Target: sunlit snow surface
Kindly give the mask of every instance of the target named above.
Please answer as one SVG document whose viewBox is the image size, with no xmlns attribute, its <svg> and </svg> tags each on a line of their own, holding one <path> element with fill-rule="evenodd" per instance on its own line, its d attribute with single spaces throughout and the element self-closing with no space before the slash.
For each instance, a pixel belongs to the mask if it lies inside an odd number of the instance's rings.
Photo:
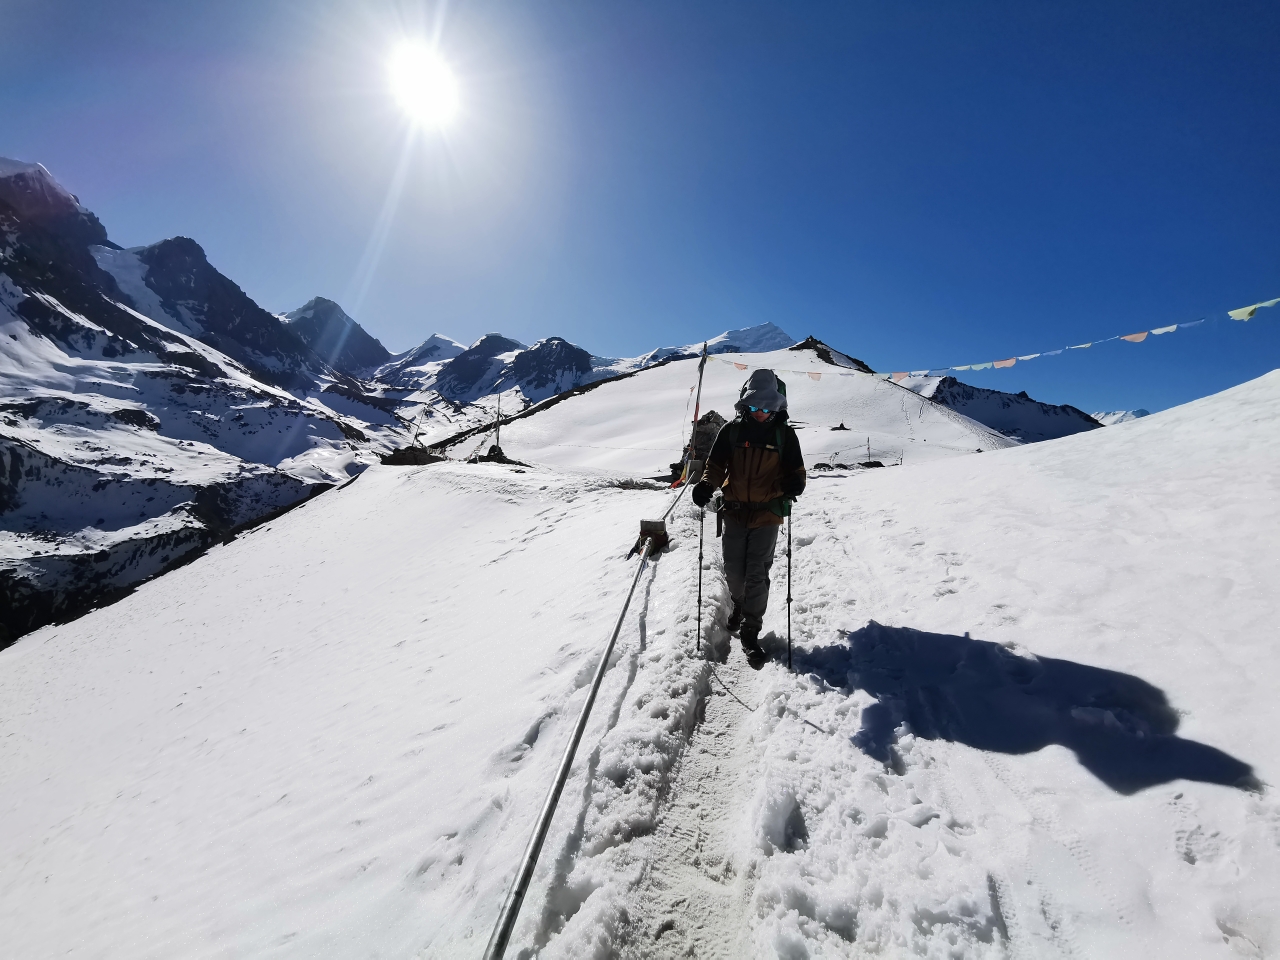
<svg viewBox="0 0 1280 960">
<path fill-rule="evenodd" d="M 701 413 L 714 409 L 728 419 L 751 368 L 766 367 L 777 370 L 787 387 L 789 411 L 808 464 L 865 461 L 869 443 L 871 457 L 886 463 L 914 464 L 1017 444 L 972 420 L 926 400 L 891 382 L 824 363 L 810 351 L 783 350 L 764 354 L 741 354 L 707 360 L 701 398 Z M 664 473 L 687 439 L 693 411 L 698 360 L 682 360 L 604 385 L 502 429 L 501 445 L 509 456 L 565 468 L 616 472 L 627 476 Z M 734 361 L 747 365 L 745 370 L 736 369 Z"/>
<path fill-rule="evenodd" d="M 1280 372 L 1222 394 L 1112 429 L 974 456 L 904 458 L 904 467 L 815 475 L 794 516 L 796 675 L 783 664 L 785 558 L 779 556 L 765 632 L 775 660 L 752 673 L 736 647 L 714 669 L 693 654 L 698 515 L 682 500 L 672 519 L 673 547 L 643 577 L 550 834 L 509 955 L 553 957 L 762 956 L 1264 957 L 1280 949 L 1280 810 L 1267 786 L 1280 770 L 1274 614 L 1280 571 Z M 0 654 L 0 928 L 11 956 L 160 957 L 479 956 L 634 568 L 624 558 L 640 518 L 659 515 L 671 494 L 603 478 L 663 464 L 690 379 L 673 376 L 646 411 L 607 385 L 512 427 L 509 452 L 571 468 L 447 464 L 368 470 L 358 479 L 71 624 L 36 631 Z M 844 417 L 856 442 L 877 428 L 857 421 L 861 379 L 824 408 L 823 380 L 789 390 L 811 463 L 832 417 Z M 708 524 L 704 627 L 721 654 L 725 600 L 712 524 Z M 710 369 L 704 404 L 724 411 L 743 375 Z M 606 442 L 663 450 L 558 454 Z M 941 424 L 919 427 L 920 447 L 942 439 Z"/>
</svg>

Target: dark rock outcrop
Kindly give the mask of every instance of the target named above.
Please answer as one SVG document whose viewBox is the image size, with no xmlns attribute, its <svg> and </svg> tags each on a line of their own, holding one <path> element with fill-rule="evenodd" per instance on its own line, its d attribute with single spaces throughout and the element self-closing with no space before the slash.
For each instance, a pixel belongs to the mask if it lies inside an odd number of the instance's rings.
<svg viewBox="0 0 1280 960">
<path fill-rule="evenodd" d="M 300 308 L 286 315 L 289 328 L 316 354 L 331 367 L 351 377 L 362 378 L 391 359 L 391 355 L 379 341 L 370 335 L 335 302 L 317 296 Z"/>
</svg>

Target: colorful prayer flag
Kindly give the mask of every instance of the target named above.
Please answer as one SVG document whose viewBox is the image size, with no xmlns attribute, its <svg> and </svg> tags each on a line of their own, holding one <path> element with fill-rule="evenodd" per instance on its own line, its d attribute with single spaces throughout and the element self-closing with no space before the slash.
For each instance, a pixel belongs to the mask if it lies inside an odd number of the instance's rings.
<svg viewBox="0 0 1280 960">
<path fill-rule="evenodd" d="M 1228 311 L 1228 316 L 1235 320 L 1246 321 L 1254 316 L 1258 308 L 1274 306 L 1275 304 L 1280 303 L 1280 297 L 1269 301 L 1257 303 L 1250 306 L 1234 310 Z"/>
<path fill-rule="evenodd" d="M 988 363 L 976 364 L 971 365 L 971 369 L 975 371 L 991 369 L 993 365 L 991 362 L 986 362 Z"/>
<path fill-rule="evenodd" d="M 1010 358 L 1008 359 L 994 362 L 993 365 L 996 369 L 1012 367 L 1016 362 L 1016 358 Z"/>
<path fill-rule="evenodd" d="M 1119 339 L 1135 343 L 1139 343 L 1145 340 L 1148 335 L 1148 331 L 1143 331 L 1143 332 L 1120 336 Z"/>
<path fill-rule="evenodd" d="M 1025 361 L 1039 357 L 1042 354 L 1036 353 L 1038 354 L 1033 354 L 1024 356 L 1020 356 L 1015 359 Z"/>
<path fill-rule="evenodd" d="M 742 363 L 733 362 L 734 367 L 739 370 L 747 370 L 747 365 Z"/>
<path fill-rule="evenodd" d="M 910 375 L 906 372 L 896 372 L 892 374 L 892 380 L 895 382 L 899 382 Z"/>
<path fill-rule="evenodd" d="M 1160 335 L 1175 331 L 1179 325 L 1175 324 L 1173 325 L 1153 329 L 1149 332 L 1153 335 Z"/>
<path fill-rule="evenodd" d="M 1086 343 L 1079 345 L 1071 346 L 1065 349 L 1083 349 L 1091 347 L 1093 343 Z"/>
<path fill-rule="evenodd" d="M 948 369 L 958 371 L 970 370 L 972 365 L 964 365 L 962 366 L 955 366 Z"/>
<path fill-rule="evenodd" d="M 820 380 L 822 376 L 822 372 L 809 372 L 808 375 L 811 379 L 816 381 Z"/>
</svg>

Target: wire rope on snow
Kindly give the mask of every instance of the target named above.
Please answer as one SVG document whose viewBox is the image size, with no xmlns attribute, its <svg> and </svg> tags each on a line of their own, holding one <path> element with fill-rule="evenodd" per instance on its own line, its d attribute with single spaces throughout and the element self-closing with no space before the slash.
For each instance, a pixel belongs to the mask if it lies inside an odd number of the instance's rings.
<svg viewBox="0 0 1280 960">
<path fill-rule="evenodd" d="M 563 755 L 555 779 L 544 803 L 484 955 L 485 960 L 500 960 L 504 955 L 539 856 L 580 742 L 635 590 L 657 542 L 654 536 L 642 534 L 643 544 L 639 563 L 617 620 L 598 664 L 590 689 Z"/>
<path fill-rule="evenodd" d="M 659 521 L 641 521 L 641 533 L 635 549 L 640 551 L 640 560 L 615 625 L 602 654 L 586 698 L 527 846 L 500 913 L 484 955 L 485 960 L 500 960 L 504 955 L 529 886 L 544 842 L 601 685 L 636 588 L 652 554 L 668 543 L 665 524 L 690 484 L 684 482 L 676 491 Z M 699 369 L 698 396 L 706 359 L 706 344 Z M 691 434 L 690 451 L 685 457 L 686 469 L 695 436 Z"/>
</svg>

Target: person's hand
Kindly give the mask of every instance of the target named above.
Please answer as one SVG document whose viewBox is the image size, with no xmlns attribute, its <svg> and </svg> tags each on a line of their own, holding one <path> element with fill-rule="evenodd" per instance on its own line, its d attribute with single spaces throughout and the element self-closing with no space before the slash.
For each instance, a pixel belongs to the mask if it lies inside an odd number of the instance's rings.
<svg viewBox="0 0 1280 960">
<path fill-rule="evenodd" d="M 799 480 L 792 480 L 784 483 L 782 488 L 783 496 L 786 498 L 794 501 L 800 496 L 805 487 L 804 482 Z"/>
<path fill-rule="evenodd" d="M 710 483 L 706 481 L 701 481 L 693 487 L 691 494 L 691 498 L 694 504 L 699 507 L 705 507 L 712 497 L 714 489 Z"/>
</svg>

